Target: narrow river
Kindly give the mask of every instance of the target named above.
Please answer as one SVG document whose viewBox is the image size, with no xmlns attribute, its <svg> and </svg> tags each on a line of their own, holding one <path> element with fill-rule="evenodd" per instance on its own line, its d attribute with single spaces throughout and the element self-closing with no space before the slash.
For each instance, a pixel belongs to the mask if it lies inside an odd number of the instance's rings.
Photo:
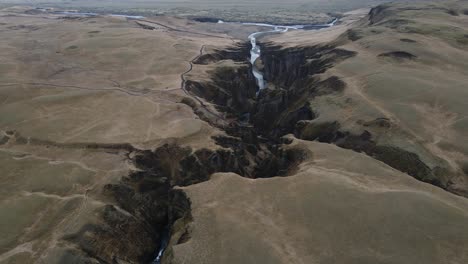
<svg viewBox="0 0 468 264">
<path fill-rule="evenodd" d="M 291 26 L 277 25 L 268 24 L 260 23 L 241 23 L 244 25 L 251 25 L 270 28 L 274 28 L 271 30 L 261 31 L 253 33 L 248 37 L 251 43 L 252 47 L 250 53 L 251 53 L 250 62 L 252 65 L 252 73 L 256 79 L 259 90 L 258 89 L 257 96 L 260 90 L 267 88 L 267 84 L 265 80 L 262 72 L 256 67 L 255 63 L 257 59 L 261 56 L 261 47 L 257 43 L 257 39 L 262 36 L 269 34 L 274 34 L 279 33 L 286 32 L 290 30 L 317 30 L 334 26 L 338 20 L 336 18 L 331 22 L 326 24 L 296 25 Z M 223 23 L 222 21 L 217 23 Z"/>
<path fill-rule="evenodd" d="M 141 16 L 130 15 L 118 14 L 103 14 L 88 12 L 84 12 L 64 11 L 54 11 L 56 12 L 52 12 L 52 14 L 56 14 L 70 16 L 87 17 L 104 16 L 117 17 L 121 17 L 131 19 L 142 19 L 145 17 Z"/>
<path fill-rule="evenodd" d="M 252 65 L 252 72 L 257 81 L 258 89 L 257 96 L 259 92 L 267 87 L 267 83 L 264 79 L 263 73 L 256 67 L 255 62 L 261 55 L 261 48 L 257 43 L 258 38 L 265 35 L 286 32 L 290 30 L 317 30 L 334 26 L 338 19 L 334 19 L 333 21 L 327 24 L 295 25 L 291 26 L 281 25 L 276 25 L 261 23 L 239 23 L 248 26 L 256 26 L 268 28 L 270 30 L 255 32 L 249 35 L 248 38 L 251 44 L 250 58 L 250 62 Z M 102 14 L 90 12 L 66 11 L 55 11 L 51 14 L 71 16 L 84 17 L 106 16 L 117 17 L 121 17 L 129 19 L 143 19 L 144 16 L 119 14 Z M 164 254 L 170 239 L 170 227 L 166 227 L 161 239 L 161 244 L 153 261 L 152 264 L 161 264 Z M 48 12 L 48 8 L 37 8 L 37 10 L 44 12 Z M 218 23 L 224 23 L 221 19 Z M 239 24 L 238 22 L 228 22 Z"/>
<path fill-rule="evenodd" d="M 253 33 L 248 36 L 252 47 L 250 53 L 251 54 L 250 61 L 252 65 L 252 72 L 255 77 L 257 81 L 258 88 L 257 95 L 261 90 L 266 88 L 267 85 L 264 79 L 263 74 L 255 65 L 256 60 L 261 56 L 261 49 L 257 42 L 257 38 L 258 38 L 264 35 L 271 34 L 286 32 L 289 30 L 317 30 L 334 26 L 339 19 L 335 19 L 331 22 L 326 24 L 304 25 L 285 26 L 283 25 L 275 25 L 260 23 L 240 23 L 245 25 L 265 27 L 268 28 L 272 28 L 271 30 L 261 31 Z M 161 246 L 157 253 L 158 253 L 152 264 L 161 264 L 162 259 L 168 243 L 170 238 L 170 230 L 168 227 L 165 231 L 163 236 Z M 220 20 L 218 23 L 226 23 Z"/>
</svg>

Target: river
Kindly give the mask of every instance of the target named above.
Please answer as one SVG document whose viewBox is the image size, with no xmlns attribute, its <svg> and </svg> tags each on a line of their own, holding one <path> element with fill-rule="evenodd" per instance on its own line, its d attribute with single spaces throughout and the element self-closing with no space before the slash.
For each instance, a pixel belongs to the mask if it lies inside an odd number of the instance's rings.
<svg viewBox="0 0 468 264">
<path fill-rule="evenodd" d="M 277 25 L 262 23 L 240 23 L 240 24 L 250 26 L 257 26 L 261 27 L 272 28 L 271 30 L 267 30 L 263 31 L 255 32 L 249 35 L 248 38 L 251 44 L 250 58 L 250 62 L 252 65 L 252 72 L 256 80 L 256 82 L 258 87 L 257 96 L 259 92 L 267 87 L 267 83 L 264 78 L 263 73 L 256 67 L 255 63 L 257 59 L 261 56 L 261 47 L 257 43 L 257 39 L 263 35 L 280 33 L 289 31 L 290 30 L 317 30 L 334 26 L 338 20 L 336 17 L 332 22 L 324 24 L 295 25 L 290 26 L 282 25 Z M 101 15 L 115 17 L 122 17 L 130 19 L 143 19 L 143 16 L 137 16 L 117 14 L 102 14 L 87 12 L 61 11 L 56 11 L 52 13 L 73 16 L 86 16 L 84 17 L 93 16 L 97 16 Z M 219 19 L 218 23 L 226 23 Z M 230 23 L 234 23 L 238 24 L 237 22 L 227 22 Z"/>
<path fill-rule="evenodd" d="M 267 87 L 263 74 L 255 65 L 255 61 L 261 56 L 261 47 L 257 43 L 257 38 L 267 34 L 272 34 L 286 32 L 289 30 L 317 30 L 334 26 L 339 19 L 335 19 L 331 22 L 326 24 L 297 25 L 290 26 L 278 25 L 267 24 L 261 23 L 240 23 L 245 25 L 265 27 L 270 28 L 274 28 L 271 30 L 261 31 L 250 34 L 248 38 L 251 44 L 250 58 L 250 62 L 252 65 L 252 72 L 257 82 L 258 88 L 257 95 L 263 89 Z M 152 264 L 160 264 L 168 243 L 170 233 L 169 229 L 166 229 L 162 239 L 162 243 L 157 255 Z M 226 23 L 221 20 L 219 20 L 218 23 Z"/>
<path fill-rule="evenodd" d="M 118 14 L 103 14 L 88 12 L 84 12 L 64 11 L 56 11 L 52 13 L 55 14 L 57 14 L 71 16 L 91 17 L 98 16 L 104 16 L 117 17 L 121 17 L 131 19 L 142 19 L 145 17 L 141 16 L 130 15 Z"/>
<path fill-rule="evenodd" d="M 286 32 L 290 30 L 317 30 L 334 26 L 338 20 L 335 18 L 332 22 L 324 24 L 297 25 L 290 26 L 280 25 L 276 25 L 260 23 L 241 23 L 244 25 L 250 25 L 270 28 L 274 28 L 271 30 L 261 31 L 253 33 L 247 38 L 250 40 L 251 45 L 250 58 L 250 62 L 252 65 L 252 73 L 256 79 L 257 85 L 259 89 L 257 95 L 261 90 L 266 88 L 267 84 L 265 80 L 262 72 L 256 67 L 255 63 L 257 59 L 261 56 L 261 47 L 257 43 L 257 39 L 263 35 L 281 33 Z M 217 23 L 224 23 L 222 20 Z"/>
</svg>

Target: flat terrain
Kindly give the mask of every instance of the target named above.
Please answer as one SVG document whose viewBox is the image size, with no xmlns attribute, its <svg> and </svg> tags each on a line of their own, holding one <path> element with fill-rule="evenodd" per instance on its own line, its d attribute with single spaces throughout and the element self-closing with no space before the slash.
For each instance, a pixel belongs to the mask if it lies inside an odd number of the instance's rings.
<svg viewBox="0 0 468 264">
<path fill-rule="evenodd" d="M 207 129 L 203 122 L 195 119 L 191 109 L 186 106 L 178 104 L 182 95 L 180 75 L 189 68 L 189 61 L 197 55 L 207 36 L 188 35 L 184 33 L 173 33 L 160 26 L 158 30 L 144 30 L 133 22 L 128 22 L 124 19 L 103 17 L 91 18 L 59 19 L 60 16 L 50 17 L 15 15 L 1 18 L 1 35 L 9 36 L 0 40 L 2 61 L 0 65 L 1 75 L 1 95 L 2 99 L 0 125 L 4 130 L 19 130 L 23 136 L 64 143 L 71 142 L 88 142 L 111 143 L 122 142 L 133 143 L 156 142 L 167 137 L 182 138 L 195 135 Z M 212 39 L 213 43 L 233 43 L 227 36 Z M 164 126 L 157 124 L 163 122 Z"/>
</svg>

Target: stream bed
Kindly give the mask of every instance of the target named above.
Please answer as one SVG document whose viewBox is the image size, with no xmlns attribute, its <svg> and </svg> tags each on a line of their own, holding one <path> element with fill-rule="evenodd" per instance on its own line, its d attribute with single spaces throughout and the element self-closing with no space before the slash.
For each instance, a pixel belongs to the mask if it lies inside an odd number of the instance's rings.
<svg viewBox="0 0 468 264">
<path fill-rule="evenodd" d="M 267 84 L 265 80 L 262 72 L 256 67 L 255 63 L 257 59 L 261 56 L 261 47 L 257 43 L 257 39 L 262 36 L 270 34 L 274 34 L 286 32 L 290 30 L 318 30 L 331 27 L 335 25 L 338 20 L 339 19 L 335 19 L 329 23 L 323 24 L 299 25 L 288 26 L 282 25 L 276 25 L 260 23 L 242 23 L 243 25 L 258 26 L 262 27 L 271 28 L 270 30 L 255 32 L 249 35 L 248 38 L 251 44 L 250 58 L 250 62 L 252 65 L 252 72 L 256 80 L 258 88 L 257 95 L 261 90 L 266 88 Z M 224 23 L 222 20 L 217 23 Z"/>
</svg>

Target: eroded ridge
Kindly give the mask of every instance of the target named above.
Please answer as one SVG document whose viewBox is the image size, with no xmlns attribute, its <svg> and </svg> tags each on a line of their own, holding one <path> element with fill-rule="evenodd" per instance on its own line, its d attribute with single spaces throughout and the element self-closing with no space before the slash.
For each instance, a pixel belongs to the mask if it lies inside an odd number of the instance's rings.
<svg viewBox="0 0 468 264">
<path fill-rule="evenodd" d="M 380 134 L 396 128 L 390 119 L 384 117 L 368 122 L 362 121 L 357 123 L 362 127 L 362 132 L 358 133 L 348 130 L 338 121 L 316 122 L 320 114 L 312 108 L 315 98 L 330 96 L 342 96 L 347 84 L 339 76 L 325 75 L 326 71 L 344 60 L 357 56 L 356 52 L 344 49 L 334 44 L 295 48 L 284 48 L 266 43 L 261 59 L 265 78 L 269 84 L 268 88 L 260 91 L 259 96 L 255 97 L 257 89 L 254 85 L 254 79 L 249 72 L 247 64 L 229 68 L 223 67 L 213 72 L 211 81 L 206 83 L 191 82 L 192 91 L 198 96 L 222 106 L 218 109 L 236 117 L 240 124 L 250 128 L 263 138 L 278 142 L 278 138 L 291 133 L 301 139 L 335 144 L 341 147 L 364 153 L 420 180 L 451 191 L 450 181 L 439 176 L 450 172 L 444 167 L 427 165 L 417 154 L 399 146 L 379 144 L 374 138 Z M 230 59 L 246 57 L 244 50 L 239 49 L 237 58 L 231 54 Z M 243 75 L 244 77 L 233 77 L 237 75 Z M 217 54 L 211 57 L 221 57 Z"/>
<path fill-rule="evenodd" d="M 91 227 L 71 239 L 91 256 L 104 259 L 109 262 L 118 259 L 129 261 L 150 262 L 164 251 L 164 256 L 156 261 L 170 262 L 172 255 L 172 246 L 190 241 L 189 224 L 191 220 L 190 202 L 184 193 L 176 186 L 186 186 L 209 180 L 211 174 L 218 172 L 232 172 L 247 178 L 261 178 L 290 175 L 307 155 L 303 150 L 289 148 L 285 135 L 292 134 L 301 139 L 335 144 L 340 147 L 364 153 L 418 179 L 446 189 L 448 185 L 437 177 L 444 169 L 431 167 L 423 162 L 418 155 L 397 146 L 379 144 L 375 139 L 374 127 L 384 131 L 395 127 L 391 120 L 382 118 L 358 124 L 367 129 L 360 133 L 348 130 L 340 121 L 316 122 L 321 113 L 313 108 L 316 99 L 328 96 L 342 96 L 348 85 L 339 75 L 327 74 L 329 69 L 346 60 L 357 56 L 356 52 L 341 47 L 338 43 L 308 47 L 286 48 L 268 43 L 264 44 L 261 60 L 263 71 L 268 87 L 259 92 L 250 67 L 248 42 L 225 50 L 202 54 L 193 61 L 193 65 L 210 76 L 208 82 L 189 78 L 185 79 L 185 89 L 190 95 L 201 98 L 212 105 L 222 117 L 205 114 L 203 102 L 186 97 L 181 102 L 190 106 L 201 119 L 222 130 L 225 134 L 212 138 L 220 148 L 214 149 L 193 149 L 173 143 L 168 143 L 154 150 L 135 151 L 132 160 L 138 170 L 116 184 L 105 186 L 105 194 L 115 200 L 119 206 L 109 206 L 104 214 L 105 226 Z M 129 240 L 139 241 L 134 248 L 127 245 Z M 350 40 L 354 39 L 346 32 L 344 36 Z M 108 243 L 115 246 L 109 251 Z"/>
<path fill-rule="evenodd" d="M 247 64 L 230 67 L 221 67 L 212 72 L 212 83 L 200 83 L 187 79 L 187 91 L 217 105 L 218 111 L 225 113 L 228 119 L 227 125 L 220 126 L 217 121 L 205 115 L 204 120 L 223 129 L 226 134 L 212 138 L 220 148 L 214 150 L 208 149 L 193 149 L 173 143 L 166 144 L 154 150 L 138 150 L 131 153 L 132 161 L 138 170 L 123 178 L 119 183 L 106 185 L 103 194 L 115 200 L 118 206 L 108 205 L 103 215 L 104 225 L 89 226 L 78 234 L 68 238 L 76 243 L 92 257 L 109 261 L 116 259 L 128 261 L 149 262 L 153 260 L 164 250 L 164 259 L 171 259 L 171 245 L 187 241 L 190 236 L 187 223 L 191 220 L 190 202 L 182 191 L 174 187 L 179 186 L 186 186 L 209 180 L 211 174 L 218 172 L 232 172 L 247 178 L 263 178 L 288 175 L 295 170 L 306 155 L 302 150 L 287 147 L 288 140 L 279 137 L 261 134 L 249 117 L 256 107 L 255 96 L 256 90 L 255 81 Z M 228 52 L 228 58 L 242 61 L 246 49 L 241 45 L 238 49 Z M 207 61 L 215 62 L 224 55 L 216 54 L 202 57 L 194 64 L 203 66 Z M 182 100 L 195 109 L 200 106 L 194 100 Z M 137 241 L 134 246 L 129 247 L 127 241 Z M 114 245 L 111 251 L 107 245 Z"/>
</svg>

